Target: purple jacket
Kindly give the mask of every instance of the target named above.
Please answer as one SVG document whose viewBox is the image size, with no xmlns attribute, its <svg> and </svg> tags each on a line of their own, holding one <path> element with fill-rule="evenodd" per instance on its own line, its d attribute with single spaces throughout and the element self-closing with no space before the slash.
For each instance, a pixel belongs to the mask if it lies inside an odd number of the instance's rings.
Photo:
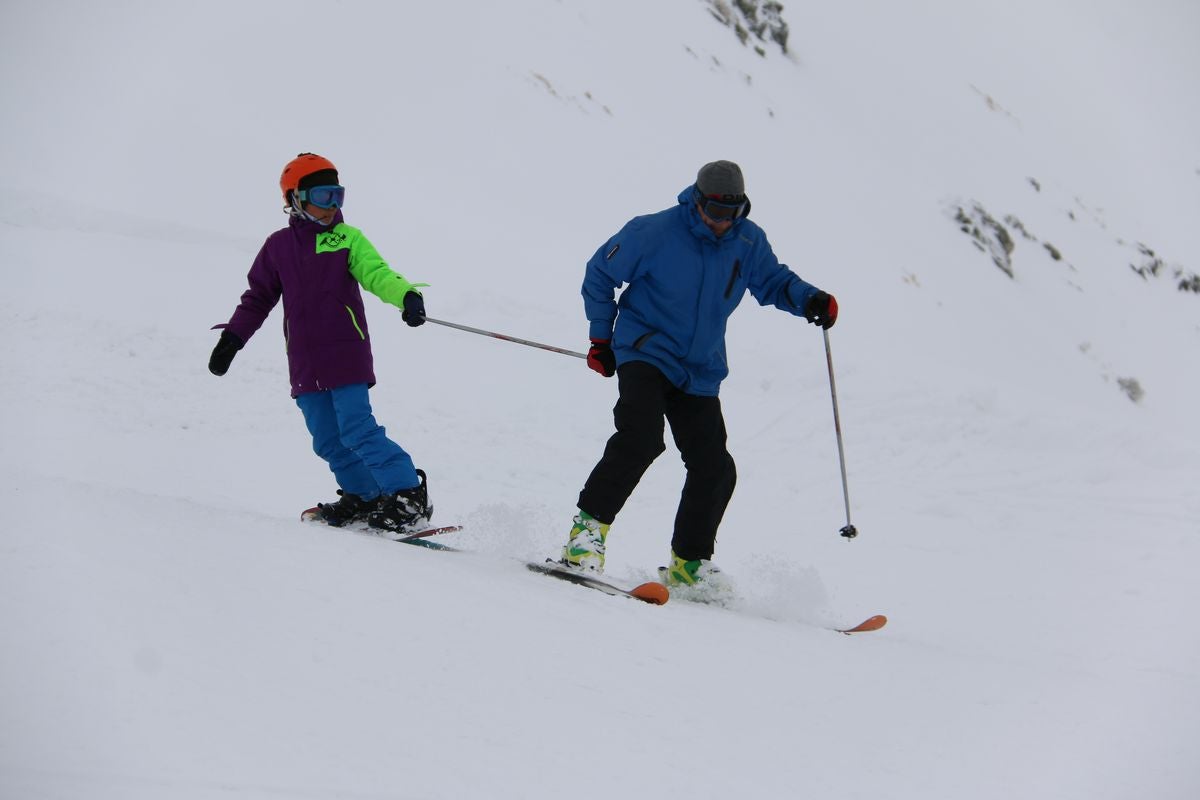
<svg viewBox="0 0 1200 800">
<path fill-rule="evenodd" d="M 402 308 L 404 295 L 415 286 L 389 268 L 360 230 L 344 224 L 340 210 L 329 228 L 299 217 L 292 217 L 287 227 L 269 235 L 248 273 L 248 286 L 229 322 L 213 328 L 226 328 L 245 343 L 253 336 L 282 296 L 284 313 L 283 329 L 288 359 L 292 396 L 358 383 L 374 384 L 373 359 L 360 285 L 390 304 Z"/>
</svg>

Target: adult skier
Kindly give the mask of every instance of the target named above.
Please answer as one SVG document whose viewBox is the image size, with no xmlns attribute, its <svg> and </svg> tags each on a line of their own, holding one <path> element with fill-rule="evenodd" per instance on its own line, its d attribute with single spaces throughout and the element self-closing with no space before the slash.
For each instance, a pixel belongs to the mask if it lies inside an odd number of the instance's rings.
<svg viewBox="0 0 1200 800">
<path fill-rule="evenodd" d="M 772 305 L 827 329 L 837 321 L 836 298 L 801 279 L 777 260 L 762 229 L 748 218 L 751 206 L 739 165 L 723 160 L 705 164 L 672 208 L 633 219 L 596 251 L 587 264 L 581 293 L 591 330 L 587 366 L 606 377 L 618 376 L 619 397 L 613 412 L 616 429 L 578 497 L 578 510 L 560 559 L 565 566 L 587 571 L 603 571 L 608 530 L 650 464 L 664 451 L 664 418 L 669 425 L 687 471 L 674 525 L 670 558 L 663 578 L 668 585 L 722 584 L 718 568 L 712 562 L 717 530 L 736 484 L 735 464 L 726 447 L 726 429 L 717 392 L 728 371 L 725 343 L 726 322 L 747 290 L 762 305 Z M 625 285 L 618 302 L 614 291 Z"/>
</svg>

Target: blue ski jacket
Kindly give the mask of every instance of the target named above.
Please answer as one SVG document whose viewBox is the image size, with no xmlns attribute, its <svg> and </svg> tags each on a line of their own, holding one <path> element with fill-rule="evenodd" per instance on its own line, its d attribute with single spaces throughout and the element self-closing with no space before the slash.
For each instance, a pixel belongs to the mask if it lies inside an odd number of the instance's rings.
<svg viewBox="0 0 1200 800">
<path fill-rule="evenodd" d="M 678 195 L 678 205 L 653 214 L 635 217 L 597 251 L 587 264 L 582 291 L 591 339 L 610 340 L 618 364 L 640 360 L 656 366 L 675 386 L 689 394 L 717 397 L 721 381 L 728 375 L 725 338 L 727 320 L 748 290 L 760 305 L 771 305 L 800 317 L 809 298 L 819 291 L 778 261 L 761 227 L 744 216 L 719 238 L 705 224 L 694 202 L 694 186 L 689 186 Z M 617 300 L 614 291 L 627 284 Z"/>
</svg>

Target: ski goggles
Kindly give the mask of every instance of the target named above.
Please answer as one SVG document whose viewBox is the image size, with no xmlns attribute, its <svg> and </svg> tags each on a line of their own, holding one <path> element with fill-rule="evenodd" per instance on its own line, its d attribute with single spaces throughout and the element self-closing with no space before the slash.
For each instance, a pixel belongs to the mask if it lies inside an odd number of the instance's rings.
<svg viewBox="0 0 1200 800">
<path fill-rule="evenodd" d="M 344 205 L 345 187 L 338 185 L 324 185 L 299 191 L 299 198 L 302 203 L 308 203 L 320 208 L 328 209 L 333 207 L 342 208 Z"/>
<path fill-rule="evenodd" d="M 744 196 L 737 202 L 724 202 L 718 198 L 702 196 L 697 189 L 696 197 L 701 209 L 710 219 L 718 221 L 731 221 L 741 217 L 747 204 Z"/>
</svg>

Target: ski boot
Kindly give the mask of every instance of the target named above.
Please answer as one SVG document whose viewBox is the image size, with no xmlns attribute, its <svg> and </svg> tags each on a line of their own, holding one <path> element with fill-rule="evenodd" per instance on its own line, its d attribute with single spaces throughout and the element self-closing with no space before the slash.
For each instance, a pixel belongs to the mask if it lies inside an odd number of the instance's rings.
<svg viewBox="0 0 1200 800">
<path fill-rule="evenodd" d="M 593 572 L 598 574 L 603 572 L 605 556 L 605 541 L 610 526 L 597 520 L 586 512 L 580 510 L 579 514 L 573 518 L 573 524 L 567 544 L 563 548 L 560 564 L 581 571 Z"/>
<path fill-rule="evenodd" d="M 669 566 L 658 568 L 660 580 L 674 592 L 679 592 L 685 600 L 723 605 L 733 598 L 732 586 L 718 567 L 709 559 L 686 560 L 679 556 L 672 550 Z"/>
</svg>

